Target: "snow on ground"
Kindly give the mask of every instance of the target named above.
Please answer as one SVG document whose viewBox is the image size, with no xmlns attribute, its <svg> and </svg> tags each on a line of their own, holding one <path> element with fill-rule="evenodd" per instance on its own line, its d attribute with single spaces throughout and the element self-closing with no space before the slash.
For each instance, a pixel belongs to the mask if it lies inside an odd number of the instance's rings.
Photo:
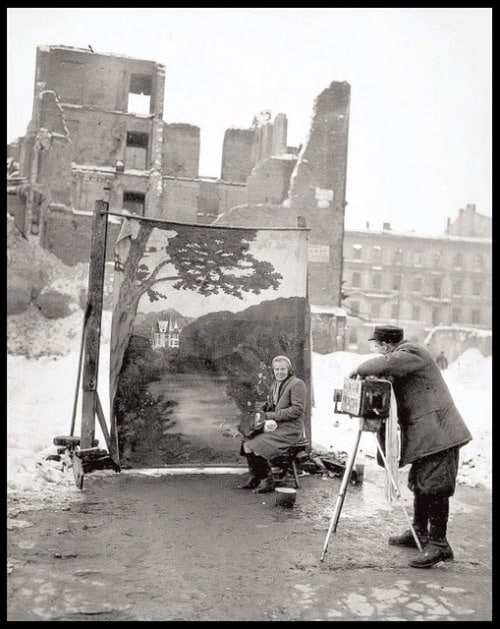
<svg viewBox="0 0 500 629">
<path fill-rule="evenodd" d="M 42 356 L 36 359 L 8 354 L 7 488 L 10 495 L 23 494 L 37 495 L 39 499 L 60 494 L 62 488 L 76 492 L 72 471 L 64 470 L 60 462 L 46 460 L 47 455 L 57 453 L 51 442 L 56 434 L 69 434 L 75 396 L 79 354 L 79 343 L 77 337 L 71 346 L 71 352 L 65 355 Z M 473 441 L 462 449 L 459 482 L 471 486 L 479 484 L 492 488 L 492 456 L 491 357 L 484 357 L 477 349 L 468 349 L 443 373 L 457 405 L 474 437 Z M 343 380 L 352 368 L 372 355 L 362 355 L 349 352 L 336 352 L 328 355 L 313 354 L 312 367 L 314 405 L 312 413 L 312 446 L 319 451 L 351 451 L 358 425 L 357 420 L 346 415 L 334 413 L 333 390 L 342 387 Z M 98 392 L 107 419 L 109 416 L 109 392 L 108 388 L 110 313 L 104 312 L 102 326 L 102 340 L 99 365 Z M 376 447 L 374 433 L 363 433 L 357 463 L 362 458 L 370 465 L 376 465 L 374 458 Z M 77 408 L 75 434 L 79 434 L 81 396 Z M 96 436 L 105 448 L 105 440 L 96 421 Z"/>
<path fill-rule="evenodd" d="M 80 339 L 73 334 L 76 325 L 81 326 L 83 319 L 81 314 L 76 322 L 73 315 L 57 322 L 57 334 L 49 334 L 51 346 L 54 338 L 66 338 L 67 346 L 71 351 L 64 355 L 44 355 L 42 350 L 48 342 L 42 337 L 32 337 L 33 351 L 40 358 L 30 359 L 23 355 L 7 355 L 7 489 L 9 493 L 28 493 L 40 496 L 59 493 L 63 485 L 72 490 L 75 486 L 72 472 L 64 469 L 60 462 L 46 460 L 47 455 L 56 454 L 57 449 L 53 444 L 53 438 L 57 435 L 69 435 L 77 385 Z M 101 346 L 99 359 L 98 392 L 105 416 L 109 418 L 109 344 L 111 325 L 111 313 L 104 311 L 101 324 Z M 79 434 L 81 411 L 81 390 L 79 390 L 75 419 L 75 435 Z M 104 437 L 97 421 L 95 435 L 102 447 L 106 447 Z M 44 331 L 47 336 L 47 324 Z"/>
</svg>

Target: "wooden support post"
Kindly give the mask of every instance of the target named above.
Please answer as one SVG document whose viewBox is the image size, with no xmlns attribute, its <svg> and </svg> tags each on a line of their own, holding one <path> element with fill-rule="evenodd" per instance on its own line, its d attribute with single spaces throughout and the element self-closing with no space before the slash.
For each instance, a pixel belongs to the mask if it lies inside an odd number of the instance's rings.
<svg viewBox="0 0 500 629">
<path fill-rule="evenodd" d="M 95 428 L 96 404 L 100 341 L 106 250 L 107 224 L 108 203 L 99 199 L 95 205 L 92 228 L 87 298 L 87 304 L 91 308 L 86 328 L 84 360 L 84 367 L 82 383 L 82 416 L 80 445 L 82 449 L 91 448 L 94 442 Z"/>
</svg>

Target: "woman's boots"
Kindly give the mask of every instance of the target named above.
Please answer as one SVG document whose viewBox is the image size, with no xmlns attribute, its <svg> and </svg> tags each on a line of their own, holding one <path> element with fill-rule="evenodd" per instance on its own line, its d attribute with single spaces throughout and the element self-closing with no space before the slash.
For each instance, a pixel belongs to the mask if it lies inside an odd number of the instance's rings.
<svg viewBox="0 0 500 629">
<path fill-rule="evenodd" d="M 255 460 L 256 456 L 252 452 L 248 453 L 245 452 L 244 454 L 247 458 L 247 462 L 250 474 L 248 480 L 243 484 L 238 485 L 238 489 L 255 489 L 259 485 L 260 479 L 258 475 L 258 470 L 255 464 Z"/>
<path fill-rule="evenodd" d="M 265 458 L 254 454 L 257 475 L 260 481 L 258 485 L 253 490 L 254 493 L 267 493 L 273 491 L 275 487 L 275 483 L 270 464 Z"/>
<path fill-rule="evenodd" d="M 247 457 L 247 461 L 250 475 L 247 481 L 243 484 L 238 485 L 238 488 L 243 489 L 252 489 L 256 493 L 265 493 L 273 491 L 275 486 L 274 478 L 272 472 L 271 466 L 265 458 L 255 454 L 252 452 L 246 453 L 243 449 L 239 452 Z"/>
</svg>

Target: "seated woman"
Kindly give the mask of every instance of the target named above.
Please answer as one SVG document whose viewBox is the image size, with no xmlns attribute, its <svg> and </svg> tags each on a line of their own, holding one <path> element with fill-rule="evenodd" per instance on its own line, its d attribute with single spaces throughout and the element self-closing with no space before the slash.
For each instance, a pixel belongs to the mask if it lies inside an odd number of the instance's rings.
<svg viewBox="0 0 500 629">
<path fill-rule="evenodd" d="M 287 356 L 276 356 L 272 361 L 274 380 L 262 409 L 265 418 L 264 431 L 250 439 L 243 439 L 240 453 L 247 458 L 250 476 L 246 483 L 237 487 L 244 489 L 251 489 L 256 493 L 266 493 L 274 490 L 274 481 L 270 461 L 274 458 L 285 453 L 290 445 L 294 445 L 304 434 L 304 412 L 306 404 L 306 385 L 302 380 L 295 376 L 291 362 Z"/>
</svg>

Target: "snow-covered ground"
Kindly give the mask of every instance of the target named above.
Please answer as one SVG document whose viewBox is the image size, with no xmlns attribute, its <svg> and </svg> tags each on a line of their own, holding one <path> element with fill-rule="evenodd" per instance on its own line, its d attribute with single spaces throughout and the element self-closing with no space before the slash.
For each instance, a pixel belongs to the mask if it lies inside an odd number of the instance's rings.
<svg viewBox="0 0 500 629">
<path fill-rule="evenodd" d="M 79 352 L 79 340 L 77 334 L 70 343 L 71 353 L 30 359 L 20 355 L 8 355 L 7 484 L 9 495 L 36 495 L 38 499 L 58 495 L 62 491 L 77 492 L 71 470 L 63 470 L 60 462 L 46 460 L 47 455 L 57 453 L 51 442 L 56 434 L 69 434 L 75 394 Z M 479 484 L 492 489 L 492 417 L 491 396 L 492 392 L 491 357 L 484 357 L 477 349 L 468 349 L 443 373 L 456 403 L 473 435 L 473 441 L 461 449 L 459 483 L 475 486 Z M 351 451 L 358 422 L 348 416 L 334 413 L 333 392 L 335 388 L 342 388 L 343 380 L 352 368 L 369 356 L 348 352 L 337 352 L 327 355 L 313 354 L 312 368 L 314 404 L 312 415 L 312 431 L 313 447 L 318 450 Z M 100 354 L 98 392 L 106 417 L 110 416 L 108 386 L 110 313 L 105 313 L 102 325 L 102 342 Z M 375 443 L 373 433 L 363 433 L 359 453 L 370 464 L 374 465 Z M 96 436 L 104 447 L 105 441 L 96 421 Z M 75 434 L 79 433 L 79 407 L 78 403 Z"/>
</svg>

